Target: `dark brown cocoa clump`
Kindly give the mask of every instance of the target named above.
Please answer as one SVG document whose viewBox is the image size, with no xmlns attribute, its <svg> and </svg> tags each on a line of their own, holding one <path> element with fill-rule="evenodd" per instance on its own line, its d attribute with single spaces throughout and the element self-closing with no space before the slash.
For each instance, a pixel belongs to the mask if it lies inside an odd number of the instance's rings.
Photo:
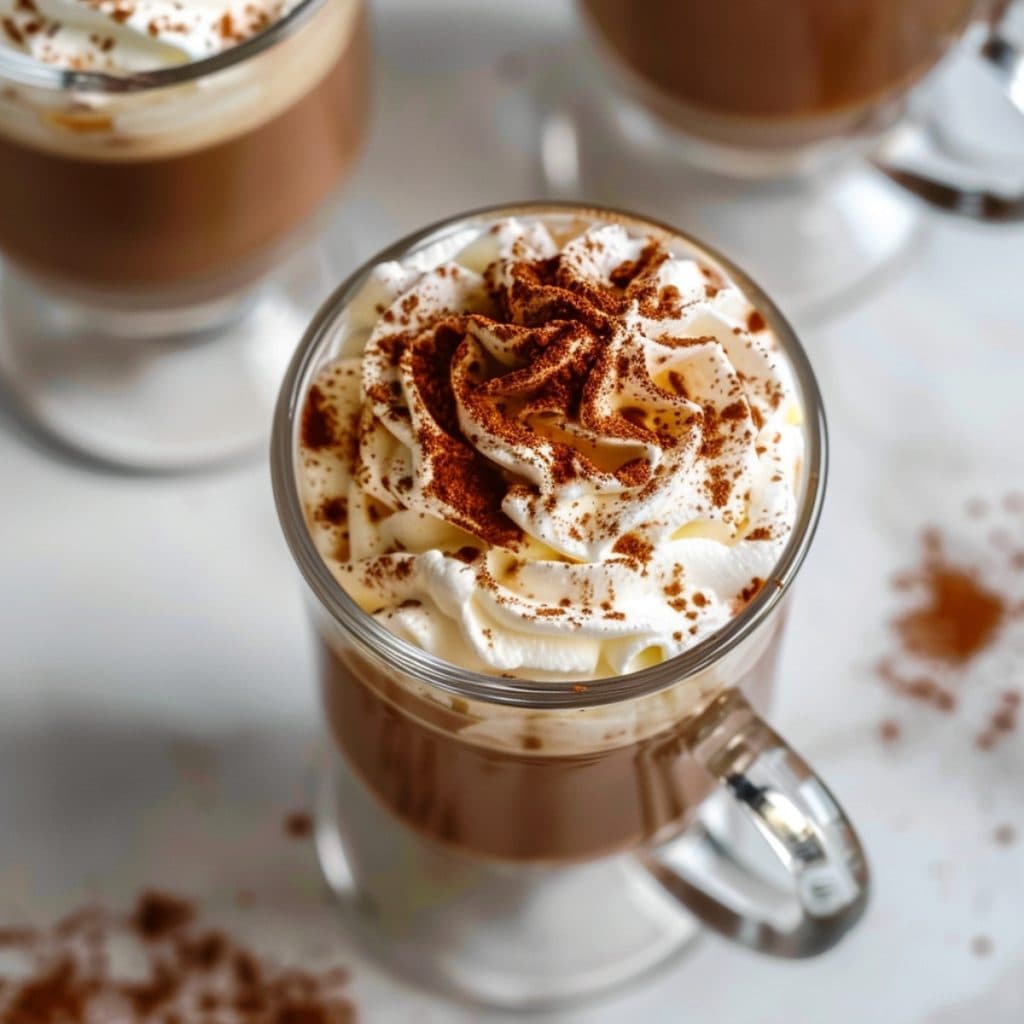
<svg viewBox="0 0 1024 1024">
<path fill-rule="evenodd" d="M 105 1019 L 124 1024 L 322 1024 L 356 1024 L 356 1009 L 343 993 L 349 973 L 339 966 L 320 972 L 280 966 L 258 956 L 224 931 L 199 927 L 197 910 L 189 901 L 167 893 L 151 891 L 141 894 L 132 913 L 122 916 L 96 906 L 79 909 L 49 928 L 0 927 L 0 943 L 8 957 L 20 954 L 25 967 L 9 980 L 0 977 L 0 1024 L 92 1024 Z M 108 949 L 113 942 L 136 949 L 130 978 L 119 976 Z"/>
</svg>

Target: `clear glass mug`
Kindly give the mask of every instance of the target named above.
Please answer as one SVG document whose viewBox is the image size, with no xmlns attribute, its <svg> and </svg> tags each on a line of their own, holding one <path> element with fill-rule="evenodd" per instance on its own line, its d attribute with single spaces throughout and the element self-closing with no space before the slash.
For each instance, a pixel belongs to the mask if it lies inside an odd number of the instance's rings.
<svg viewBox="0 0 1024 1024">
<path fill-rule="evenodd" d="M 6 384 L 29 423 L 69 450 L 112 463 L 142 469 L 173 470 L 233 457 L 265 443 L 267 422 L 289 349 L 281 340 L 300 331 L 338 277 L 321 239 L 326 207 L 358 155 L 365 131 L 369 45 L 364 0 L 303 0 L 292 12 L 258 35 L 216 56 L 182 65 L 125 75 L 63 70 L 0 47 L 0 322 L 0 364 Z"/>
<path fill-rule="evenodd" d="M 804 761 L 759 717 L 770 702 L 787 595 L 814 533 L 823 498 L 827 449 L 823 406 L 811 369 L 793 331 L 765 294 L 731 263 L 676 230 L 625 213 L 567 204 L 518 204 L 464 214 L 406 237 L 357 270 L 326 302 L 302 340 L 285 377 L 275 419 L 271 453 L 273 484 L 281 525 L 305 581 L 320 654 L 322 696 L 329 737 L 316 798 L 316 842 L 327 881 L 356 911 L 353 919 L 369 945 L 392 966 L 430 986 L 486 1003 L 519 1008 L 556 1006 L 627 981 L 667 961 L 707 926 L 741 943 L 778 956 L 805 957 L 829 949 L 860 917 L 867 899 L 868 865 L 854 830 L 826 788 Z M 333 355 L 350 300 L 379 261 L 401 259 L 508 216 L 544 218 L 549 224 L 614 221 L 658 237 L 677 253 L 694 254 L 735 281 L 761 309 L 794 368 L 806 419 L 806 458 L 796 528 L 768 586 L 722 631 L 678 658 L 632 674 L 588 684 L 501 678 L 461 670 L 403 641 L 358 608 L 331 576 L 308 534 L 297 485 L 295 459 L 305 397 L 314 375 Z M 766 837 L 778 863 L 772 881 L 750 860 L 738 830 L 747 819 Z"/>
<path fill-rule="evenodd" d="M 980 0 L 798 0 L 782 5 L 743 0 L 718 5 L 689 0 L 577 0 L 583 32 L 576 60 L 543 85 L 541 172 L 550 193 L 567 198 L 578 195 L 631 205 L 651 215 L 669 217 L 733 256 L 761 280 L 788 314 L 822 316 L 836 311 L 838 300 L 854 297 L 910 245 L 921 224 L 918 209 L 890 179 L 946 209 L 988 219 L 1018 219 L 1024 211 L 1024 174 L 991 173 L 980 161 L 940 143 L 951 112 L 929 101 L 940 76 L 930 74 L 949 51 L 980 53 L 1003 80 L 1009 100 L 1024 106 L 1019 82 L 1020 54 L 1010 35 L 1011 15 L 1024 12 L 1024 4 Z M 986 109 L 1012 105 L 993 89 L 984 98 Z M 1018 116 L 1019 154 L 1024 158 L 1024 119 Z"/>
</svg>

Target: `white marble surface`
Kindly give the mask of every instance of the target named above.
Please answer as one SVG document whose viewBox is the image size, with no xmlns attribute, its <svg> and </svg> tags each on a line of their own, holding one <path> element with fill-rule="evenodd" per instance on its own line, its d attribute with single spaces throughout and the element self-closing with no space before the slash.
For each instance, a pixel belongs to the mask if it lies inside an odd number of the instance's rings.
<svg viewBox="0 0 1024 1024">
<path fill-rule="evenodd" d="M 87 893 L 125 902 L 144 883 L 190 892 L 263 949 L 295 958 L 335 950 L 353 966 L 364 1021 L 445 1024 L 493 1019 L 410 990 L 358 956 L 323 891 L 309 845 L 284 838 L 281 817 L 303 802 L 316 726 L 311 657 L 295 573 L 278 532 L 265 465 L 187 479 L 144 479 L 95 474 L 52 458 L 10 424 L 0 437 L 0 900 L 4 913 L 44 919 L 70 908 Z M 953 718 L 906 705 L 879 686 L 872 668 L 886 645 L 892 571 L 913 562 L 921 524 L 949 518 L 968 497 L 997 497 L 1024 485 L 1019 423 L 1024 372 L 1024 228 L 986 228 L 933 219 L 918 249 L 870 298 L 837 321 L 802 332 L 819 371 L 831 419 L 833 470 L 824 521 L 792 607 L 777 724 L 833 785 L 862 831 L 875 871 L 874 901 L 862 926 L 839 948 L 815 962 L 783 963 L 762 959 L 709 937 L 678 967 L 640 988 L 556 1021 L 677 1022 L 960 1024 L 1024 1020 L 1024 840 L 999 846 L 992 831 L 1007 822 L 1024 834 L 1024 742 L 1016 735 L 988 754 L 973 747 L 987 687 L 1024 684 L 1024 660 L 1011 649 L 966 681 L 963 710 Z M 528 131 L 517 73 L 537 59 L 536 39 L 553 48 L 572 25 L 567 5 L 534 2 L 494 11 L 487 5 L 382 2 L 376 6 L 379 51 L 376 132 L 347 209 L 355 243 L 364 254 L 404 229 L 468 206 L 535 194 L 538 189 L 521 134 Z M 892 716 L 905 727 L 898 745 L 881 744 L 877 725 Z M 251 908 L 235 905 L 239 889 L 256 894 Z M 991 939 L 989 955 L 972 953 L 973 939 Z"/>
</svg>

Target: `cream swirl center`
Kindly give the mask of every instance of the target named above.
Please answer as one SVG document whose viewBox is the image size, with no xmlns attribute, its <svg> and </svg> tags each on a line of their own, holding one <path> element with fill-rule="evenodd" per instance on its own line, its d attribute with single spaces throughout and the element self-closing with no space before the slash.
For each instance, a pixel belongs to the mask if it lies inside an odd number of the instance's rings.
<svg viewBox="0 0 1024 1024">
<path fill-rule="evenodd" d="M 671 656 L 723 625 L 765 582 L 793 525 L 802 436 L 789 370 L 759 312 L 717 272 L 614 225 L 596 227 L 558 243 L 541 224 L 505 221 L 449 258 L 380 266 L 349 313 L 339 359 L 320 371 L 305 409 L 302 480 L 309 521 L 320 550 L 353 598 L 409 640 L 466 667 L 533 674 L 594 676 L 622 672 Z"/>
</svg>

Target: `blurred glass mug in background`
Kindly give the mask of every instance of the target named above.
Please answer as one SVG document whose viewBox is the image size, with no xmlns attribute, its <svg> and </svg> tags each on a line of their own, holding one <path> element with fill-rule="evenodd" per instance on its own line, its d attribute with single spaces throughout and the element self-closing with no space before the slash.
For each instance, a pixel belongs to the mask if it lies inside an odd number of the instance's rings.
<svg viewBox="0 0 1024 1024">
<path fill-rule="evenodd" d="M 902 183 L 947 207 L 974 215 L 1013 216 L 1019 202 L 980 199 L 976 187 L 959 188 L 956 173 L 941 196 L 926 171 L 896 163 L 911 147 L 878 149 L 895 125 L 905 127 L 908 93 L 971 26 L 984 37 L 984 52 L 1012 85 L 1018 55 L 999 33 L 1009 6 L 968 0 L 798 0 L 778 4 L 747 0 L 711 4 L 696 0 L 578 0 L 587 42 L 577 79 L 549 110 L 543 134 L 542 163 L 549 190 L 634 206 L 685 225 L 742 262 L 789 313 L 827 313 L 830 303 L 866 280 L 912 239 L 917 222 L 914 208 L 864 158 L 874 153 Z"/>
<path fill-rule="evenodd" d="M 306 583 L 320 652 L 322 698 L 330 737 L 317 799 L 317 848 L 326 877 L 339 896 L 355 897 L 356 922 L 381 958 L 430 986 L 515 1009 L 555 1006 L 616 986 L 667 962 L 705 926 L 763 952 L 799 958 L 828 950 L 858 920 L 867 900 L 868 868 L 853 827 L 814 772 L 758 717 L 771 701 L 787 597 L 816 527 L 824 492 L 826 441 L 820 394 L 798 339 L 771 301 L 742 272 L 685 235 L 629 214 L 566 204 L 524 204 L 463 215 L 403 239 L 355 272 L 324 305 L 300 345 L 283 383 L 272 439 L 272 473 L 280 523 Z M 708 387 L 718 395 L 697 418 L 704 424 L 733 423 L 748 443 L 784 444 L 781 429 L 799 454 L 771 463 L 791 527 L 776 547 L 752 552 L 772 531 L 755 526 L 771 501 L 737 483 L 736 499 L 748 507 L 734 547 L 714 540 L 721 525 L 698 496 L 697 517 L 672 534 L 705 569 L 683 564 L 671 579 L 617 563 L 605 592 L 604 561 L 567 562 L 527 529 L 524 544 L 488 540 L 417 509 L 415 474 L 427 493 L 457 495 L 472 508 L 502 464 L 508 501 L 532 488 L 499 457 L 460 411 L 461 429 L 443 407 L 461 372 L 498 374 L 472 391 L 493 390 L 501 418 L 542 401 L 544 383 L 585 386 L 541 370 L 536 400 L 517 358 L 457 343 L 457 309 L 482 309 L 478 281 L 515 280 L 505 298 L 492 291 L 496 338 L 531 330 L 505 303 L 518 301 L 556 334 L 528 366 L 551 368 L 575 326 L 602 323 L 600 288 L 545 288 L 533 275 L 602 264 L 621 287 L 660 251 L 675 258 L 635 309 L 675 308 L 665 346 L 645 356 L 655 388 L 696 403 Z M 646 248 L 620 265 L 589 241 L 555 271 L 556 258 L 498 271 L 489 254 L 510 223 L 523 232 L 509 249 L 523 260 L 540 226 L 562 245 L 590 227 L 621 227 Z M 527 639 L 563 670 L 529 676 L 472 671 L 459 664 L 467 641 L 458 624 L 479 614 L 481 635 L 500 652 Z M 769 413 L 750 412 L 705 364 L 702 345 L 727 347 L 755 396 L 766 364 L 751 356 L 759 333 L 793 384 L 765 384 Z M 560 659 L 584 640 L 569 627 L 572 615 L 594 615 L 610 649 L 640 645 L 617 675 L 577 676 Z M 629 634 L 633 586 L 666 605 L 659 629 L 697 631 L 698 610 L 718 606 L 729 620 L 708 619 L 706 639 L 684 644 L 682 631 L 661 639 L 682 652 L 668 655 L 651 634 Z M 579 434 L 571 398 L 513 429 L 520 445 Z M 735 553 L 739 566 L 712 601 L 693 580 Z M 567 575 L 538 595 L 532 571 L 583 573 L 582 593 L 571 599 Z M 732 601 L 735 578 L 747 580 L 762 551 L 772 574 Z M 441 619 L 418 620 L 436 590 L 459 578 L 462 596 L 437 598 Z M 494 460 L 471 472 L 479 485 L 460 491 L 469 445 Z M 636 450 L 613 440 L 608 451 L 579 442 L 596 466 Z M 633 424 L 651 390 L 619 384 Z M 711 426 L 701 426 L 699 453 L 726 452 Z M 776 856 L 744 861 L 745 830 Z M 414 438 L 435 438 L 443 478 Z M 537 613 L 509 622 L 510 609 L 535 599 Z M 469 578 L 482 581 L 492 598 L 462 593 Z M 627 374 L 631 358 L 628 345 L 608 364 Z M 661 464 L 652 484 L 689 475 Z M 578 527 L 610 513 L 585 514 L 574 503 Z M 727 826 L 717 830 L 700 817 L 715 810 Z M 444 661 L 422 645 L 435 632 Z M 691 501 L 672 503 L 688 520 Z"/>
<path fill-rule="evenodd" d="M 287 338 L 300 329 L 337 277 L 322 239 L 324 208 L 360 150 L 364 133 L 369 49 L 363 0 L 299 0 L 276 22 L 256 22 L 257 32 L 209 56 L 183 63 L 183 56 L 132 22 L 123 26 L 94 15 L 91 59 L 77 57 L 69 29 L 23 2 L 6 20 L 0 55 L 0 252 L 4 259 L 0 300 L 0 362 L 7 385 L 28 420 L 62 446 L 91 458 L 139 469 L 177 470 L 226 459 L 259 449 L 287 354 Z M 216 28 L 231 43 L 241 24 L 228 12 Z M 127 69 L 105 59 L 123 53 Z"/>
</svg>

